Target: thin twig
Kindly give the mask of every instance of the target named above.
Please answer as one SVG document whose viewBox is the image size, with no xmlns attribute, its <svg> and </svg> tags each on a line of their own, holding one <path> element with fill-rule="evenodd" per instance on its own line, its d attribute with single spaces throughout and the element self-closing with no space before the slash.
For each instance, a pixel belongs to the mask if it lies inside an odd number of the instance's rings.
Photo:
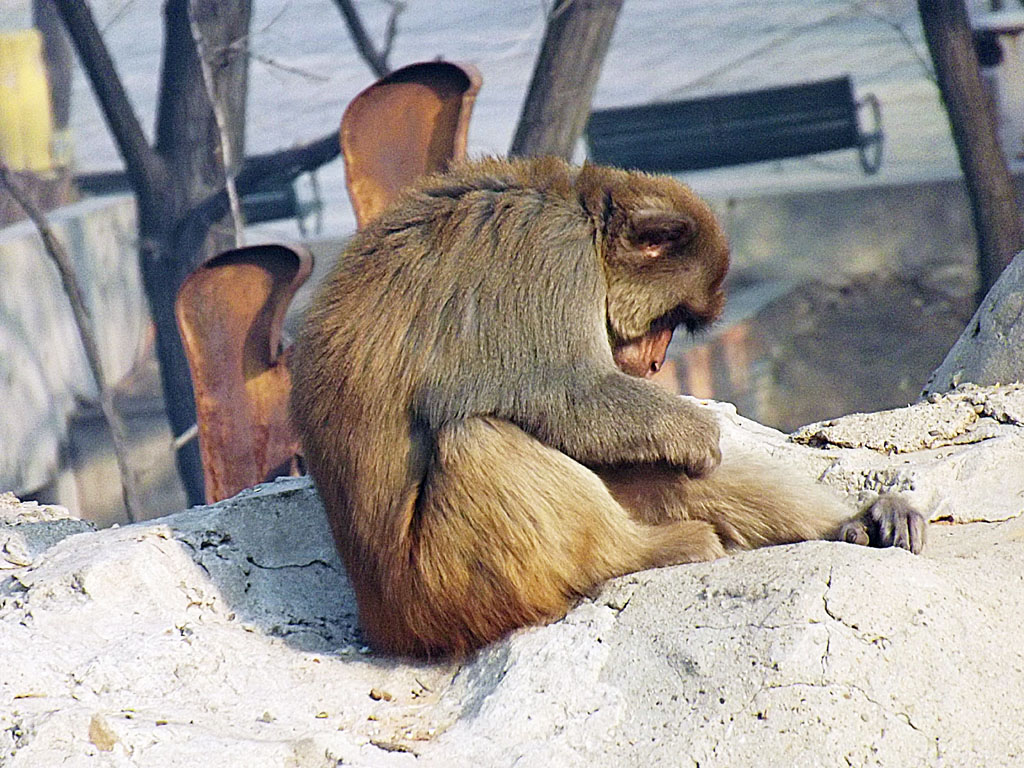
<svg viewBox="0 0 1024 768">
<path fill-rule="evenodd" d="M 768 41 L 705 73 L 685 84 L 674 89 L 668 94 L 668 99 L 677 96 L 714 80 L 721 75 L 749 61 L 754 60 L 804 34 L 832 23 L 848 13 L 846 10 L 840 10 L 813 21 L 789 29 Z"/>
<path fill-rule="evenodd" d="M 921 52 L 902 23 L 889 18 L 880 12 L 868 7 L 864 2 L 854 2 L 848 3 L 853 9 L 881 23 L 895 31 L 903 43 L 910 51 L 918 63 L 926 77 L 937 85 L 937 78 L 930 61 Z"/>
<path fill-rule="evenodd" d="M 574 0 L 561 0 L 552 8 L 549 19 L 549 22 L 553 21 L 567 11 L 572 4 Z"/>
<path fill-rule="evenodd" d="M 323 83 L 329 82 L 331 78 L 297 66 L 284 64 L 273 58 L 249 51 L 248 55 L 250 59 L 257 61 L 271 68 L 280 70 L 287 73 L 299 76 L 312 81 Z"/>
<path fill-rule="evenodd" d="M 387 60 L 390 53 L 397 30 L 397 19 L 399 15 L 405 8 L 404 3 L 399 0 L 385 0 L 391 5 L 392 10 L 386 25 L 384 42 L 381 51 L 377 50 L 370 38 L 354 5 L 352 0 L 334 0 L 345 20 L 357 49 L 377 78 L 382 78 L 390 74 L 391 70 Z"/>
<path fill-rule="evenodd" d="M 135 0 L 127 0 L 120 5 L 120 7 L 116 9 L 114 13 L 106 22 L 103 26 L 101 32 L 105 34 L 126 15 L 135 3 Z"/>
<path fill-rule="evenodd" d="M 405 4 L 399 0 L 384 0 L 390 4 L 392 9 L 385 26 L 382 57 L 386 65 L 390 56 L 397 33 L 397 22 L 399 14 L 405 9 Z"/>
<path fill-rule="evenodd" d="M 278 23 L 283 16 L 291 10 L 291 2 L 285 2 L 272 19 L 266 23 L 263 27 L 255 32 L 248 32 L 238 37 L 220 50 L 238 51 L 243 49 L 251 43 L 255 37 L 264 35 L 274 26 Z"/>
<path fill-rule="evenodd" d="M 222 105 L 216 94 L 215 82 L 203 36 L 194 12 L 194 0 L 188 0 L 187 5 L 189 24 L 199 60 L 203 83 L 209 99 L 218 131 L 225 182 L 234 229 L 235 247 L 242 247 L 244 243 L 244 222 L 242 217 L 240 201 L 235 183 L 231 142 Z"/>
<path fill-rule="evenodd" d="M 129 522 L 135 522 L 137 518 L 136 510 L 141 509 L 135 475 L 130 466 L 126 424 L 114 406 L 113 391 L 107 384 L 92 322 L 74 267 L 67 252 L 54 234 L 43 214 L 15 180 L 6 165 L 0 160 L 0 182 L 24 211 L 36 228 L 46 251 L 57 267 L 64 290 L 69 300 L 89 367 L 96 383 L 101 411 L 111 433 L 122 486 L 122 492 L 126 515 Z"/>
<path fill-rule="evenodd" d="M 172 440 L 172 450 L 176 452 L 179 450 L 192 440 L 198 437 L 198 424 L 194 424 Z"/>
<path fill-rule="evenodd" d="M 277 24 L 278 21 L 290 10 L 292 3 L 286 1 L 272 19 L 265 24 L 256 34 L 261 35 L 265 33 L 270 29 Z"/>
</svg>

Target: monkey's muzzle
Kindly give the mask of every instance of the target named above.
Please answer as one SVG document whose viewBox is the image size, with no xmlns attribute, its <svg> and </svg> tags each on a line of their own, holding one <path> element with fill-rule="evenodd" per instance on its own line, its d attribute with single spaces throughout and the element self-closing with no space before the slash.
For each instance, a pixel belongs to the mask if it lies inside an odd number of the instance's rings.
<svg viewBox="0 0 1024 768">
<path fill-rule="evenodd" d="M 657 330 L 653 330 L 635 340 L 618 344 L 613 347 L 613 357 L 616 364 L 620 369 L 627 374 L 643 378 L 649 378 L 658 372 L 664 363 L 668 347 L 673 335 L 673 328 L 666 328 Z"/>
</svg>

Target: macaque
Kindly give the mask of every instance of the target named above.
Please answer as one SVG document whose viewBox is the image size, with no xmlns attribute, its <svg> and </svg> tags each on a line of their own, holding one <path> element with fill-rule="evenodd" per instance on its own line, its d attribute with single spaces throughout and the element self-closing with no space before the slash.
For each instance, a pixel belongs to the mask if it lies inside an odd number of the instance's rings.
<svg viewBox="0 0 1024 768">
<path fill-rule="evenodd" d="M 292 417 L 357 597 L 361 625 L 372 645 L 386 652 L 423 657 L 462 656 L 520 627 L 561 618 L 575 600 L 615 576 L 652 567 L 714 559 L 734 550 L 822 537 L 920 550 L 924 518 L 894 497 L 857 516 L 820 486 L 791 479 L 783 470 L 719 454 L 719 429 L 713 414 L 644 380 L 660 366 L 673 329 L 681 325 L 692 332 L 712 322 L 721 313 L 729 254 L 726 239 L 711 211 L 692 191 L 671 179 L 591 165 L 576 168 L 552 158 L 472 161 L 422 180 L 355 236 L 314 299 L 297 341 L 293 366 Z"/>
</svg>

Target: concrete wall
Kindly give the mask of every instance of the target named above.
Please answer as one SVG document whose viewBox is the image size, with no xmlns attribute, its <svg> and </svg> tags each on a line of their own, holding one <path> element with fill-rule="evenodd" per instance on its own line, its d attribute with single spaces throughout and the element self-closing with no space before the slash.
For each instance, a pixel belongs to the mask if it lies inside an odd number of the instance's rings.
<svg viewBox="0 0 1024 768">
<path fill-rule="evenodd" d="M 0 230 L 0 429 L 0 490 L 29 493 L 53 481 L 63 463 L 61 453 L 67 442 L 69 418 L 81 400 L 95 400 L 96 392 L 69 305 L 56 269 L 30 221 L 23 221 Z M 116 384 L 130 371 L 140 355 L 149 321 L 136 257 L 134 200 L 130 197 L 94 198 L 48 213 L 48 220 L 73 259 L 95 327 L 108 384 Z"/>
<path fill-rule="evenodd" d="M 792 191 L 777 189 L 733 195 L 704 192 L 728 232 L 733 252 L 734 278 L 748 269 L 778 279 L 796 280 L 811 279 L 842 280 L 865 274 L 898 273 L 917 276 L 953 297 L 972 294 L 976 281 L 974 266 L 976 247 L 965 184 L 958 178 L 929 178 L 879 186 L 869 176 L 844 188 L 833 187 Z"/>
</svg>

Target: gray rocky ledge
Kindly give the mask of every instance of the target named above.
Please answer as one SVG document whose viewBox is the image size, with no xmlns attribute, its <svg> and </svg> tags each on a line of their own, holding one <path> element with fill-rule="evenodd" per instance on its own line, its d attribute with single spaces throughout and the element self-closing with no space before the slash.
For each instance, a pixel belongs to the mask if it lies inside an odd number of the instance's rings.
<svg viewBox="0 0 1024 768">
<path fill-rule="evenodd" d="M 978 308 L 967 327 L 926 384 L 925 394 L 941 393 L 965 383 L 989 386 L 1021 381 L 1024 376 L 1024 253 L 1019 253 L 1003 271 Z"/>
<path fill-rule="evenodd" d="M 884 489 L 908 492 L 935 522 L 924 556 L 817 541 L 740 554 L 715 562 L 642 572 L 617 579 L 551 626 L 522 630 L 461 663 L 412 664 L 375 654 L 359 638 L 353 598 L 314 491 L 306 479 L 279 480 L 226 501 L 140 524 L 71 536 L 42 551 L 23 550 L 0 571 L 0 759 L 7 766 L 471 766 L 898 766 L 1007 766 L 1024 763 L 1024 464 L 1024 387 L 967 388 L 909 409 L 838 419 L 805 428 L 791 438 L 741 418 L 719 403 L 724 451 L 767 455 L 791 472 L 819 477 L 856 502 Z"/>
</svg>

